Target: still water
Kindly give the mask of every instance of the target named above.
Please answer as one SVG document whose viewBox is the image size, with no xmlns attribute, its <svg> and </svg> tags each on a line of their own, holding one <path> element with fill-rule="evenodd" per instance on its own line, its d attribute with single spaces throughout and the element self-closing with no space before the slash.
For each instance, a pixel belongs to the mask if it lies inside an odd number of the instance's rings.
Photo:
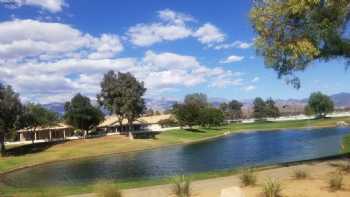
<svg viewBox="0 0 350 197">
<path fill-rule="evenodd" d="M 270 131 L 243 133 L 232 135 L 217 139 L 200 143 L 187 145 L 181 145 L 139 152 L 104 156 L 96 158 L 59 162 L 52 164 L 20 170 L 3 177 L 3 181 L 8 184 L 19 187 L 42 186 L 48 186 L 78 184 L 93 182 L 100 179 L 132 179 L 137 178 L 150 179 L 160 177 L 175 175 L 237 168 L 249 166 L 254 166 L 311 159 L 334 155 L 341 152 L 341 144 L 343 136 L 350 133 L 350 128 L 326 128 L 324 129 L 315 129 Z"/>
</svg>

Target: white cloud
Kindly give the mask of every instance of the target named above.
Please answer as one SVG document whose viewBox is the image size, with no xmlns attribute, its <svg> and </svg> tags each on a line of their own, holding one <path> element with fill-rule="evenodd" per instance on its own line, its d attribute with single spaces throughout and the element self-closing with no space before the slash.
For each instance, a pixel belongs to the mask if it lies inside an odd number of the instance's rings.
<svg viewBox="0 0 350 197">
<path fill-rule="evenodd" d="M 250 48 L 253 44 L 251 43 L 240 41 L 236 41 L 232 43 L 227 43 L 219 44 L 215 46 L 214 45 L 214 49 L 218 50 L 225 49 L 235 48 L 242 49 L 246 49 Z"/>
<path fill-rule="evenodd" d="M 63 7 L 67 5 L 64 0 L 0 0 L 0 3 L 3 3 L 11 7 L 31 6 L 36 6 L 54 13 L 62 11 Z"/>
<path fill-rule="evenodd" d="M 210 45 L 223 42 L 225 39 L 225 34 L 224 34 L 215 26 L 209 23 L 206 23 L 201 27 L 193 34 L 199 41 L 200 42 L 204 44 Z"/>
<path fill-rule="evenodd" d="M 242 61 L 244 58 L 245 57 L 241 56 L 232 55 L 228 57 L 224 60 L 220 61 L 220 63 L 224 64 L 236 62 Z"/>
<path fill-rule="evenodd" d="M 75 94 L 80 92 L 94 98 L 99 90 L 99 84 L 104 74 L 109 70 L 133 73 L 139 80 L 144 81 L 150 95 L 161 94 L 162 92 L 200 85 L 207 85 L 211 87 L 220 88 L 231 86 L 241 86 L 243 81 L 241 73 L 219 67 L 208 67 L 199 62 L 196 57 L 168 52 L 160 52 L 148 51 L 141 57 L 129 57 L 121 58 L 116 55 L 125 49 L 118 35 L 110 34 L 103 34 L 98 37 L 82 32 L 66 24 L 44 22 L 33 20 L 15 20 L 0 23 L 0 80 L 12 85 L 21 95 L 26 100 L 35 101 L 45 103 L 66 101 Z M 166 25 L 172 25 L 178 27 L 183 27 L 184 22 L 192 19 L 184 15 L 177 15 L 168 10 L 163 13 L 159 13 L 161 20 L 165 21 Z M 171 39 L 171 33 L 163 33 L 161 39 Z"/>
<path fill-rule="evenodd" d="M 46 59 L 51 58 L 57 58 L 57 56 L 64 56 L 78 54 L 74 52 L 85 50 L 87 55 L 91 53 L 92 58 L 98 56 L 110 57 L 118 53 L 124 49 L 119 39 L 119 37 L 115 35 L 105 34 L 100 37 L 94 37 L 88 34 L 84 34 L 68 25 L 59 23 L 42 22 L 28 19 L 29 20 L 15 20 L 0 23 L 0 58 L 9 59 L 20 59 L 40 56 Z"/>
<path fill-rule="evenodd" d="M 127 35 L 132 43 L 137 46 L 145 47 L 157 43 L 164 41 L 171 41 L 188 37 L 192 34 L 192 30 L 186 26 L 185 22 L 192 21 L 192 17 L 181 13 L 178 13 L 168 9 L 157 12 L 160 22 L 153 23 L 149 24 L 138 24 L 129 28 Z"/>
<path fill-rule="evenodd" d="M 253 83 L 257 83 L 256 82 L 260 81 L 260 77 L 255 77 L 252 81 Z"/>
<path fill-rule="evenodd" d="M 165 9 L 158 12 L 158 15 L 161 20 L 167 22 L 175 24 L 184 25 L 185 22 L 191 21 L 195 21 L 193 17 L 192 16 L 177 12 L 174 11 L 169 9 Z"/>
<path fill-rule="evenodd" d="M 256 89 L 256 87 L 252 85 L 250 85 L 243 88 L 243 90 L 247 92 L 252 91 Z"/>
</svg>

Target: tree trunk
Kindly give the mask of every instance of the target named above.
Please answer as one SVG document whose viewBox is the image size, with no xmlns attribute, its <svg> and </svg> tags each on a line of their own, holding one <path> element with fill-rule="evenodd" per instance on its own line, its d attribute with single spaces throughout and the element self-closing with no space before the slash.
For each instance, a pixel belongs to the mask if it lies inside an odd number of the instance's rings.
<svg viewBox="0 0 350 197">
<path fill-rule="evenodd" d="M 0 132 L 0 148 L 1 156 L 4 156 L 6 152 L 5 143 L 5 136 L 3 132 Z"/>
</svg>

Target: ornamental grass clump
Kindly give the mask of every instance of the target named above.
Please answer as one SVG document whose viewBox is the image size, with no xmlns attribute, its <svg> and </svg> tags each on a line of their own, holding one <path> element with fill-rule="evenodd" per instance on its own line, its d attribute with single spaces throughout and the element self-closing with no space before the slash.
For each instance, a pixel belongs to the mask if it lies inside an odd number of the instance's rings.
<svg viewBox="0 0 350 197">
<path fill-rule="evenodd" d="M 332 175 L 329 180 L 328 185 L 329 183 L 329 188 L 333 191 L 337 191 L 342 189 L 343 187 L 343 175 L 340 173 L 336 173 Z"/>
<path fill-rule="evenodd" d="M 266 197 L 281 197 L 282 187 L 279 181 L 277 180 L 272 179 L 268 179 L 265 183 L 263 187 L 263 196 Z"/>
<path fill-rule="evenodd" d="M 251 168 L 252 169 L 248 169 L 244 170 L 240 177 L 239 177 L 241 182 L 243 186 L 252 186 L 256 185 L 257 179 L 257 177 L 255 173 L 255 170 Z"/>
<path fill-rule="evenodd" d="M 96 183 L 94 187 L 94 190 L 98 197 L 122 197 L 122 194 L 120 190 L 116 185 L 111 182 L 107 181 L 100 181 Z"/>
<path fill-rule="evenodd" d="M 295 171 L 294 169 L 293 176 L 294 178 L 298 180 L 306 179 L 308 176 L 308 174 L 305 170 L 301 169 L 296 169 Z"/>
<path fill-rule="evenodd" d="M 174 180 L 174 185 L 173 190 L 174 194 L 178 197 L 190 197 L 191 195 L 191 180 L 183 175 L 184 176 L 175 177 Z"/>
</svg>

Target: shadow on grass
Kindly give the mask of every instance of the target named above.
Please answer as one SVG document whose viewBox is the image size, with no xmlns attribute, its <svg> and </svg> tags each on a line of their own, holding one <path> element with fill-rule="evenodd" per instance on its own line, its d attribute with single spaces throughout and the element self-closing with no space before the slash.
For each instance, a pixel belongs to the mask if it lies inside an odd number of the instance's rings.
<svg viewBox="0 0 350 197">
<path fill-rule="evenodd" d="M 188 129 L 183 129 L 186 131 L 196 133 L 205 133 L 205 131 L 198 129 L 190 128 L 186 128 Z"/>
<path fill-rule="evenodd" d="M 5 156 L 22 156 L 22 155 L 38 153 L 46 150 L 51 147 L 56 145 L 65 143 L 65 141 L 61 141 L 57 142 L 50 142 L 31 144 L 25 145 L 8 149 Z"/>
</svg>

